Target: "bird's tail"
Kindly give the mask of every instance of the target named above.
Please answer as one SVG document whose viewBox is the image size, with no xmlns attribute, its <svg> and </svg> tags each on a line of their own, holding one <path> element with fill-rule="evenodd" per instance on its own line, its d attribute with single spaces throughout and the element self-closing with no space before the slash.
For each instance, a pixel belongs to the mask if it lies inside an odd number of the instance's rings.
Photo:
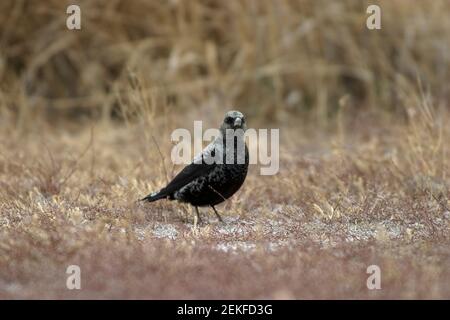
<svg viewBox="0 0 450 320">
<path fill-rule="evenodd" d="M 145 201 L 152 202 L 157 200 L 162 199 L 167 197 L 167 195 L 161 192 L 154 192 L 141 199 L 139 200 L 141 201 Z"/>
</svg>

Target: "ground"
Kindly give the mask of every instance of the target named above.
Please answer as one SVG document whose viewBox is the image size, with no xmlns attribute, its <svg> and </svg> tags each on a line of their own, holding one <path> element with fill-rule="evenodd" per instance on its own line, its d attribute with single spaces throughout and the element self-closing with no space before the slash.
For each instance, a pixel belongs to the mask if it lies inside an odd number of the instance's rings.
<svg viewBox="0 0 450 320">
<path fill-rule="evenodd" d="M 161 1 L 121 0 L 31 1 L 1 0 L 0 5 L 0 298 L 96 298 L 189 298 L 360 299 L 413 298 L 450 299 L 450 205 L 449 201 L 450 81 L 450 0 L 408 1 L 376 0 L 297 0 Z M 245 184 L 232 198 L 217 207 L 226 223 L 220 224 L 210 208 L 201 208 L 205 225 L 196 225 L 194 210 L 187 205 L 168 201 L 142 203 L 137 200 L 165 185 L 182 167 L 171 164 L 171 133 L 179 127 L 193 131 L 194 120 L 201 120 L 204 128 L 217 128 L 227 110 L 243 111 L 250 129 L 280 129 L 279 172 L 271 176 L 260 175 L 260 164 L 251 165 Z M 67 29 L 67 6 L 79 5 L 81 30 Z M 68 290 L 67 283 L 72 264 L 81 267 L 81 290 Z M 373 5 L 379 6 L 380 29 L 369 29 Z M 372 273 L 379 268 L 382 288 L 371 290 Z"/>
<path fill-rule="evenodd" d="M 304 123 L 300 126 L 280 126 L 280 172 L 274 176 L 261 176 L 257 165 L 252 166 L 243 188 L 219 209 L 226 223 L 220 223 L 209 208 L 201 209 L 204 225 L 195 225 L 193 209 L 186 205 L 163 200 L 153 203 L 140 203 L 139 198 L 159 188 L 180 169 L 170 164 L 170 133 L 179 123 L 167 124 L 164 119 L 157 119 L 151 128 L 147 123 L 121 124 L 97 124 L 88 128 L 71 131 L 61 128 L 50 128 L 44 123 L 37 131 L 22 134 L 2 126 L 0 162 L 0 298 L 188 298 L 196 299 L 257 298 L 281 299 L 316 298 L 402 298 L 450 298 L 450 231 L 450 215 L 448 197 L 448 158 L 445 143 L 450 136 L 448 128 L 438 126 L 430 127 L 411 118 L 394 124 L 376 116 L 363 116 L 323 129 Z M 68 265 L 78 265 L 81 269 L 81 290 L 67 290 Z M 381 272 L 381 290 L 369 290 L 367 267 L 378 265 Z M 446 120 L 447 114 L 434 114 L 435 119 Z M 219 112 L 213 118 L 219 123 L 222 116 Z"/>
</svg>

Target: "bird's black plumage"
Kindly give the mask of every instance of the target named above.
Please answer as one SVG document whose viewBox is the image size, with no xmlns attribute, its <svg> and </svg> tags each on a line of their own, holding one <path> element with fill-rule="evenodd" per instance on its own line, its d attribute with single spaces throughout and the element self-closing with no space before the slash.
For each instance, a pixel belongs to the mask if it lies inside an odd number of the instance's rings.
<svg viewBox="0 0 450 320">
<path fill-rule="evenodd" d="M 248 148 L 245 144 L 244 137 L 244 132 L 246 128 L 245 118 L 242 113 L 235 111 L 231 111 L 226 114 L 223 124 L 220 129 L 220 135 L 195 158 L 192 163 L 187 166 L 165 187 L 159 191 L 151 194 L 142 199 L 151 202 L 165 198 L 189 203 L 196 207 L 198 216 L 198 206 L 211 206 L 221 221 L 221 219 L 214 206 L 222 202 L 230 197 L 242 186 L 247 174 L 249 162 Z"/>
</svg>

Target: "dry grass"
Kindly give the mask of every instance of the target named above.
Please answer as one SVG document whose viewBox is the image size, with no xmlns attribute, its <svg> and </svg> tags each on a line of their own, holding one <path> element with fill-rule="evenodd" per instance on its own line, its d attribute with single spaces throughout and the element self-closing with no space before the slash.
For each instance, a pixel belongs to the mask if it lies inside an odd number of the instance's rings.
<svg viewBox="0 0 450 320">
<path fill-rule="evenodd" d="M 449 115 L 450 25 L 448 1 L 381 1 L 383 30 L 370 32 L 365 27 L 365 3 L 358 1 L 195 1 L 82 1 L 83 31 L 70 32 L 65 29 L 65 4 L 58 1 L 1 1 L 0 15 L 0 298 L 441 298 L 450 298 L 450 222 L 448 142 L 450 138 Z M 261 177 L 257 166 L 252 167 L 242 190 L 219 208 L 228 223 L 221 225 L 209 211 L 207 226 L 194 227 L 192 208 L 172 202 L 139 203 L 135 200 L 162 185 L 179 170 L 170 163 L 170 131 L 181 126 L 192 130 L 192 120 L 205 120 L 204 127 L 216 126 L 231 104 L 246 113 L 250 127 L 280 127 L 280 172 L 275 176 Z M 82 291 L 66 290 L 66 268 L 75 263 L 82 269 Z M 373 263 L 382 268 L 382 290 L 368 291 L 366 268 Z M 158 153 L 153 139 L 157 141 L 164 158 Z"/>
<path fill-rule="evenodd" d="M 370 32 L 365 26 L 368 1 L 350 0 L 330 4 L 328 0 L 198 1 L 168 1 L 163 4 L 158 1 L 75 1 L 82 7 L 82 31 L 75 32 L 65 29 L 66 6 L 74 1 L 49 0 L 44 4 L 34 1 L 3 1 L 0 8 L 1 48 L 1 100 L 9 109 L 18 111 L 18 125 L 28 128 L 35 115 L 43 113 L 52 121 L 63 115 L 105 117 L 121 115 L 121 110 L 128 116 L 156 111 L 187 110 L 235 104 L 251 115 L 284 122 L 295 115 L 310 111 L 315 121 L 324 121 L 337 110 L 339 99 L 346 94 L 350 94 L 352 107 L 402 111 L 400 92 L 414 90 L 419 76 L 436 99 L 448 102 L 449 55 L 450 4 L 447 0 L 415 1 L 414 7 L 406 0 L 374 1 L 382 6 L 382 30 Z"/>
<path fill-rule="evenodd" d="M 0 261 L 1 297 L 129 298 L 450 298 L 449 275 L 449 230 L 450 220 L 447 171 L 450 164 L 443 144 L 424 144 L 434 132 L 418 132 L 413 125 L 393 126 L 380 123 L 368 130 L 362 125 L 343 145 L 330 135 L 330 142 L 308 137 L 309 129 L 286 129 L 283 136 L 281 170 L 276 177 L 263 177 L 253 168 L 242 190 L 220 209 L 226 217 L 227 225 L 221 225 L 210 214 L 208 226 L 193 226 L 192 210 L 186 206 L 163 201 L 147 205 L 136 203 L 137 198 L 164 185 L 165 179 L 159 156 L 150 143 L 141 138 L 142 126 L 101 126 L 75 134 L 43 131 L 41 138 L 25 139 L 10 135 L 11 131 L 2 129 L 2 151 L 0 161 L 1 250 Z M 82 267 L 82 291 L 76 292 L 65 289 L 65 267 L 76 263 Z M 365 270 L 370 263 L 380 265 L 382 272 L 382 291 L 367 291 Z M 169 153 L 170 146 L 163 133 L 160 138 L 163 155 Z M 442 142 L 450 138 L 448 127 L 438 131 Z M 423 140 L 408 141 L 414 131 Z M 291 134 L 304 137 L 293 142 L 287 139 Z"/>
</svg>

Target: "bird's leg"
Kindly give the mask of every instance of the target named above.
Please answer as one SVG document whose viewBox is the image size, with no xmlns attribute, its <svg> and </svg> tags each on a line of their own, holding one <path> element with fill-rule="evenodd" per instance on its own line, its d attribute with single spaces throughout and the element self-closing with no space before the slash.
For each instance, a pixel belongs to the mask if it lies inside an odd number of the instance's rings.
<svg viewBox="0 0 450 320">
<path fill-rule="evenodd" d="M 211 205 L 211 206 L 220 222 L 224 222 L 222 218 L 217 211 L 213 205 Z"/>
<path fill-rule="evenodd" d="M 202 220 L 197 206 L 195 206 L 196 214 L 197 218 L 199 223 L 202 224 Z"/>
</svg>

